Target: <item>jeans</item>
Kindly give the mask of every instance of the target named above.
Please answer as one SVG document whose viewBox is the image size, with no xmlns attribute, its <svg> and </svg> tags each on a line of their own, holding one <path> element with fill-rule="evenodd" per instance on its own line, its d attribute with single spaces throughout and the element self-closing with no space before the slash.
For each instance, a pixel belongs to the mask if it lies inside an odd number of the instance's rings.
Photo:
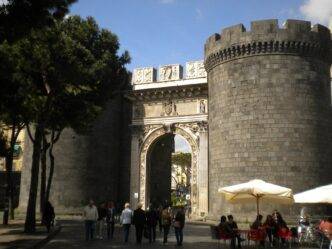
<svg viewBox="0 0 332 249">
<path fill-rule="evenodd" d="M 91 220 L 85 220 L 85 235 L 86 241 L 90 240 L 90 239 L 92 240 L 94 236 L 94 231 L 95 221 Z"/>
<path fill-rule="evenodd" d="M 125 242 L 128 242 L 129 235 L 130 229 L 131 224 L 123 224 L 124 234 L 124 238 Z"/>
<path fill-rule="evenodd" d="M 177 242 L 177 245 L 182 245 L 183 239 L 183 228 L 179 227 L 175 227 L 174 230 L 175 228 L 175 234 Z"/>
<path fill-rule="evenodd" d="M 114 227 L 115 223 L 113 222 L 107 222 L 107 235 L 108 239 L 113 239 L 114 229 Z"/>
<path fill-rule="evenodd" d="M 104 230 L 104 219 L 99 220 L 97 221 L 98 233 L 99 238 L 103 238 Z"/>
<path fill-rule="evenodd" d="M 163 228 L 164 232 L 164 236 L 163 243 L 167 243 L 168 234 L 170 229 L 170 226 L 168 225 L 164 225 Z"/>
<path fill-rule="evenodd" d="M 149 236 L 149 241 L 151 244 L 152 240 L 154 243 L 156 239 L 156 226 L 148 226 Z"/>
<path fill-rule="evenodd" d="M 136 235 L 136 243 L 140 244 L 142 242 L 143 232 L 144 226 L 140 225 L 135 225 Z"/>
</svg>

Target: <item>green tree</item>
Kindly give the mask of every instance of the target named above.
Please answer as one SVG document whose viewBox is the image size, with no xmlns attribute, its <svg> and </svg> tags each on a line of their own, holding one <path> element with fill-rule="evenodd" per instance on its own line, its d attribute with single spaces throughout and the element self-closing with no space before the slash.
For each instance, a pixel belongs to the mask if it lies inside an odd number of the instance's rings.
<svg viewBox="0 0 332 249">
<path fill-rule="evenodd" d="M 25 226 L 25 232 L 33 232 L 35 227 L 36 196 L 37 198 L 39 166 L 43 141 L 47 144 L 47 134 L 59 134 L 64 127 L 71 127 L 78 131 L 86 130 L 103 109 L 107 101 L 128 82 L 128 74 L 124 64 L 129 62 L 128 52 L 118 54 L 119 44 L 117 37 L 108 30 L 100 29 L 93 18 L 82 19 L 78 17 L 71 17 L 57 23 L 52 27 L 32 33 L 30 37 L 19 42 L 21 58 L 20 68 L 29 88 L 27 92 L 28 101 L 32 116 L 31 122 L 27 122 L 27 126 L 34 124 L 33 132 L 29 130 L 29 135 L 33 143 L 33 150 L 31 172 L 31 181 Z M 56 135 L 50 135 L 54 138 L 52 144 L 56 141 Z"/>
<path fill-rule="evenodd" d="M 69 10 L 69 6 L 78 0 L 8 0 L 6 4 L 0 5 L 0 42 L 6 40 L 11 42 L 24 37 L 24 36 L 28 35 L 31 29 L 37 29 L 53 25 L 56 20 L 61 20 L 67 14 Z"/>
<path fill-rule="evenodd" d="M 18 50 L 16 46 L 10 46 L 7 42 L 3 42 L 0 46 L 0 82 L 2 90 L 0 96 L 1 100 L 0 105 L 0 128 L 2 132 L 6 131 L 6 136 L 5 136 L 7 148 L 5 152 L 6 172 L 7 189 L 6 190 L 6 199 L 9 203 L 8 204 L 12 220 L 14 217 L 13 204 L 13 192 L 12 173 L 14 149 L 18 136 L 24 126 L 25 115 L 29 113 L 26 108 L 25 101 L 25 87 L 20 80 L 18 65 L 20 60 Z M 8 219 L 8 212 L 5 212 L 4 217 L 4 224 Z"/>
<path fill-rule="evenodd" d="M 23 81 L 19 83 L 20 74 L 17 67 L 19 58 L 17 55 L 17 46 L 10 47 L 7 42 L 12 43 L 29 35 L 30 31 L 42 28 L 46 26 L 52 26 L 56 20 L 61 20 L 69 10 L 69 6 L 77 0 L 45 0 L 41 1 L 35 0 L 9 0 L 4 4 L 0 4 L 0 76 L 1 91 L 0 96 L 0 118 L 1 130 L 9 131 L 10 135 L 5 137 L 7 139 L 3 142 L 8 146 L 5 151 L 7 183 L 6 198 L 9 202 L 11 218 L 14 219 L 14 213 L 12 205 L 13 201 L 13 196 L 12 171 L 14 147 L 18 136 L 24 125 L 22 117 L 28 113 L 24 107 L 25 101 Z M 4 213 L 4 224 L 8 217 L 8 212 Z"/>
</svg>

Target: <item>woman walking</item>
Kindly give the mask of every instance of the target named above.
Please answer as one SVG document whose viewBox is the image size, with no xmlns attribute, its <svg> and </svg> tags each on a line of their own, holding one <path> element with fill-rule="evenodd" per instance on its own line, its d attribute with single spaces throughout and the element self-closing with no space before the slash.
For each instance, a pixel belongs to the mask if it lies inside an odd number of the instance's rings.
<svg viewBox="0 0 332 249">
<path fill-rule="evenodd" d="M 161 219 L 163 228 L 164 236 L 163 240 L 163 244 L 166 244 L 167 242 L 168 235 L 170 228 L 172 220 L 171 212 L 169 207 L 167 206 L 165 206 L 162 212 Z"/>
<path fill-rule="evenodd" d="M 183 230 L 185 222 L 185 214 L 184 209 L 182 206 L 177 212 L 175 217 L 174 224 L 175 234 L 178 246 L 182 246 L 183 240 Z"/>
</svg>

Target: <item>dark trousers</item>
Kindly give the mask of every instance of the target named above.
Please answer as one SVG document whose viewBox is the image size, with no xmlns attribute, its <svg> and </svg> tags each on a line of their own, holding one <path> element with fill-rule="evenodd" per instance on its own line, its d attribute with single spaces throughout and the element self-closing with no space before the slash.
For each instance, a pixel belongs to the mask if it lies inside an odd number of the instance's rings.
<svg viewBox="0 0 332 249">
<path fill-rule="evenodd" d="M 136 235 L 136 241 L 137 243 L 141 243 L 142 241 L 144 226 L 140 225 L 135 225 Z"/>
<path fill-rule="evenodd" d="M 90 239 L 92 240 L 94 236 L 94 227 L 95 223 L 94 225 L 95 222 L 91 220 L 86 220 L 85 223 L 85 237 L 86 241 L 90 240 Z"/>
<path fill-rule="evenodd" d="M 160 235 L 162 233 L 163 227 L 161 219 L 158 220 L 159 229 Z"/>
<path fill-rule="evenodd" d="M 163 228 L 164 232 L 164 236 L 163 243 L 167 243 L 168 233 L 169 235 L 170 226 L 168 225 L 164 225 Z"/>
<path fill-rule="evenodd" d="M 156 225 L 154 226 L 148 226 L 149 236 L 149 241 L 151 244 L 152 240 L 154 243 L 156 239 Z"/>
<path fill-rule="evenodd" d="M 183 228 L 179 227 L 175 227 L 174 230 L 175 228 L 175 234 L 177 242 L 177 245 L 182 245 L 183 239 Z"/>
<path fill-rule="evenodd" d="M 131 224 L 123 224 L 124 234 L 124 241 L 127 242 L 128 242 L 129 235 L 130 229 Z"/>
<path fill-rule="evenodd" d="M 113 239 L 114 231 L 114 227 L 115 223 L 113 222 L 107 222 L 107 233 L 108 239 Z"/>
<path fill-rule="evenodd" d="M 239 234 L 235 234 L 232 236 L 231 243 L 231 248 L 235 248 L 235 245 L 237 239 L 238 247 L 239 248 L 241 248 L 241 238 Z"/>
</svg>

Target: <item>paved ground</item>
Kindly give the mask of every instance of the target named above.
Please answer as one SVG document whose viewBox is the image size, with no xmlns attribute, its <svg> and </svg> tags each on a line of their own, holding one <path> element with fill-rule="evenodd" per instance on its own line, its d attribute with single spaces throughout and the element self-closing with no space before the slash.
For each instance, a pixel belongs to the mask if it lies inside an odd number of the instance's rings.
<svg viewBox="0 0 332 249">
<path fill-rule="evenodd" d="M 45 227 L 37 226 L 37 232 L 33 234 L 27 234 L 23 233 L 24 221 L 22 220 L 17 220 L 13 221 L 10 221 L 10 224 L 6 226 L 2 225 L 0 225 L 0 249 L 8 249 L 6 248 L 15 249 L 28 248 L 33 246 L 41 242 L 41 241 L 46 239 L 49 234 L 46 233 L 46 231 Z"/>
<path fill-rule="evenodd" d="M 58 235 L 43 248 L 48 249 L 77 248 L 94 248 L 98 249 L 111 248 L 125 248 L 129 249 L 136 248 L 149 248 L 153 249 L 164 248 L 176 248 L 174 232 L 172 230 L 169 236 L 169 243 L 166 245 L 162 245 L 161 236 L 158 236 L 157 242 L 153 244 L 149 244 L 147 240 L 145 239 L 142 245 L 138 246 L 133 242 L 135 241 L 134 234 L 134 229 L 132 226 L 131 231 L 130 241 L 127 245 L 123 243 L 122 232 L 121 228 L 117 227 L 115 231 L 115 237 L 113 241 L 95 239 L 97 240 L 86 242 L 84 239 L 84 229 L 82 221 L 62 221 L 62 230 Z M 182 248 L 199 249 L 209 249 L 218 248 L 218 243 L 212 240 L 210 234 L 210 227 L 203 225 L 186 225 L 184 232 L 184 243 Z M 222 245 L 220 248 L 229 248 L 229 246 Z M 250 248 L 255 248 L 255 246 L 251 246 Z M 244 248 L 248 248 L 246 245 Z"/>
</svg>

